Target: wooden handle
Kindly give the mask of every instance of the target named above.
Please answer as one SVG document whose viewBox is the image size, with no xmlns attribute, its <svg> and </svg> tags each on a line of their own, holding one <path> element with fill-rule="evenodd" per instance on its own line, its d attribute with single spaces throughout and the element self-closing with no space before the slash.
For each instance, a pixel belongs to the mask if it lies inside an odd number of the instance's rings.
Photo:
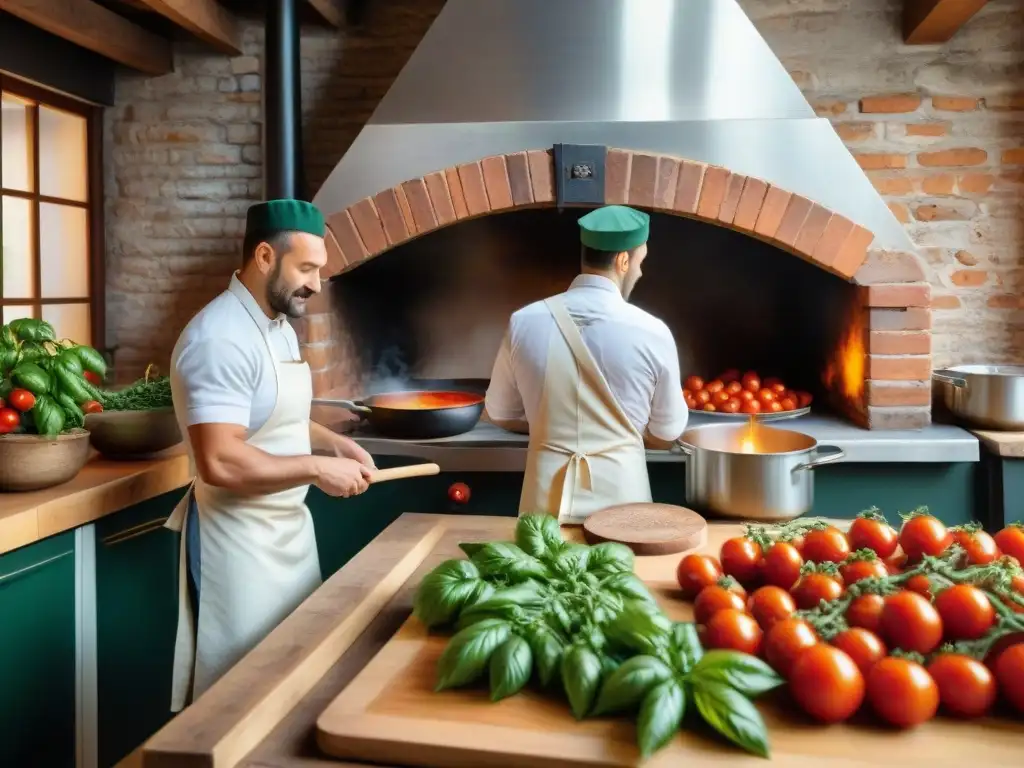
<svg viewBox="0 0 1024 768">
<path fill-rule="evenodd" d="M 371 473 L 370 483 L 373 484 L 386 481 L 416 477 L 436 475 L 440 473 L 440 468 L 438 464 L 434 463 L 425 463 L 379 470 L 377 470 Z"/>
</svg>

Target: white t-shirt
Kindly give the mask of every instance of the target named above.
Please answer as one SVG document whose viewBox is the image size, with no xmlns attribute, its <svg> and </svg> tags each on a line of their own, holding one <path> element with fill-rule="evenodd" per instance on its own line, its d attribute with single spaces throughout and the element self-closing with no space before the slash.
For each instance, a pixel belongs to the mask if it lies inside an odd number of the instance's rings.
<svg viewBox="0 0 1024 768">
<path fill-rule="evenodd" d="M 662 440 L 674 440 L 680 436 L 687 424 L 688 410 L 683 398 L 678 355 L 673 336 L 664 322 L 624 300 L 617 286 L 606 278 L 594 275 L 578 275 L 563 296 L 569 313 L 580 328 L 582 337 L 620 406 L 641 434 L 645 431 Z M 486 397 L 486 411 L 492 419 L 533 421 L 538 417 L 550 338 L 559 332 L 552 316 L 543 302 L 535 302 L 513 313 L 507 333 L 498 352 Z"/>
<path fill-rule="evenodd" d="M 175 409 L 187 441 L 186 427 L 203 423 L 228 423 L 246 427 L 250 436 L 269 419 L 277 400 L 277 381 L 272 357 L 262 333 L 267 333 L 276 360 L 283 362 L 297 362 L 300 358 L 298 340 L 295 332 L 283 314 L 271 320 L 236 275 L 232 277 L 228 288 L 196 314 L 183 330 L 173 350 L 171 361 L 171 383 Z"/>
</svg>

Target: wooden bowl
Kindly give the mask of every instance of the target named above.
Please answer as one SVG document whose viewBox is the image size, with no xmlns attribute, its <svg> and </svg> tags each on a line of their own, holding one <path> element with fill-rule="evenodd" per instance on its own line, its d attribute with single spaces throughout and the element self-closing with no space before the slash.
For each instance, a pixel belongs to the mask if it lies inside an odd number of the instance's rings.
<svg viewBox="0 0 1024 768">
<path fill-rule="evenodd" d="M 11 434 L 0 436 L 0 492 L 20 492 L 38 490 L 62 484 L 74 478 L 89 459 L 89 432 L 80 429 L 53 437 L 22 434 Z"/>
<path fill-rule="evenodd" d="M 106 411 L 85 415 L 85 427 L 89 432 L 93 447 L 108 459 L 135 459 L 146 458 L 181 442 L 182 436 L 172 407 L 143 411 Z"/>
</svg>

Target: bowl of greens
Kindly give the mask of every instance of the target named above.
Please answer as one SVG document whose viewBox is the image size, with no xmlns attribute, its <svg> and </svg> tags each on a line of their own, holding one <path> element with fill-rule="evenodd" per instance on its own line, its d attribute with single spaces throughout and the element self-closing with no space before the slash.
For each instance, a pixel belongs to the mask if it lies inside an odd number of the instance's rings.
<svg viewBox="0 0 1024 768">
<path fill-rule="evenodd" d="M 85 427 L 89 432 L 92 445 L 98 452 L 111 459 L 138 459 L 150 456 L 180 443 L 182 438 L 173 407 L 169 377 L 151 376 L 152 366 L 147 371 L 145 377 L 122 389 L 103 392 L 102 410 L 85 414 Z"/>
</svg>

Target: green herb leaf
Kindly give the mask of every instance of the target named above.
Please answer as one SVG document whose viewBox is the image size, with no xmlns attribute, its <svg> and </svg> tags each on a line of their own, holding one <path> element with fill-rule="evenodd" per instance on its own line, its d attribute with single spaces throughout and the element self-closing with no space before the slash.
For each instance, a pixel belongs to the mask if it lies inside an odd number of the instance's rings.
<svg viewBox="0 0 1024 768">
<path fill-rule="evenodd" d="M 553 571 L 562 575 L 579 575 L 586 571 L 591 547 L 580 544 L 568 544 L 550 560 Z"/>
<path fill-rule="evenodd" d="M 58 360 L 52 365 L 54 376 L 60 389 L 69 395 L 77 404 L 81 404 L 92 398 L 87 382 L 80 376 L 70 370 Z"/>
<path fill-rule="evenodd" d="M 545 614 L 553 628 L 567 635 L 572 635 L 574 632 L 574 623 L 572 618 L 565 606 L 559 598 L 554 598 L 547 604 Z"/>
<path fill-rule="evenodd" d="M 537 558 L 552 556 L 558 552 L 564 544 L 559 523 L 556 518 L 546 514 L 533 514 L 520 517 L 517 523 L 515 534 L 515 542 L 522 550 Z"/>
<path fill-rule="evenodd" d="M 623 711 L 635 708 L 654 687 L 672 677 L 672 670 L 660 660 L 652 656 L 642 655 L 629 658 L 603 682 L 594 709 L 594 715 L 600 715 Z"/>
<path fill-rule="evenodd" d="M 80 427 L 84 426 L 84 415 L 80 409 L 69 395 L 63 392 L 59 392 L 55 398 L 62 408 L 66 416 L 65 423 L 71 427 Z"/>
<path fill-rule="evenodd" d="M 696 624 L 692 622 L 678 622 L 673 626 L 672 635 L 672 643 L 673 657 L 678 660 L 679 672 L 686 675 L 702 659 L 704 652 L 699 637 Z"/>
<path fill-rule="evenodd" d="M 615 643 L 625 648 L 641 654 L 656 655 L 668 646 L 673 625 L 672 621 L 651 604 L 635 602 L 628 602 L 613 620 L 605 625 L 605 635 Z"/>
<path fill-rule="evenodd" d="M 564 689 L 567 695 L 573 715 L 579 720 L 586 716 L 590 710 L 596 697 L 601 682 L 602 664 L 598 655 L 585 646 L 573 645 L 563 655 L 561 663 L 561 675 Z"/>
<path fill-rule="evenodd" d="M 693 669 L 690 678 L 693 684 L 699 687 L 709 684 L 723 684 L 735 689 L 747 697 L 755 697 L 780 686 L 785 682 L 769 665 L 755 656 L 731 650 L 709 650 Z"/>
<path fill-rule="evenodd" d="M 647 693 L 641 704 L 637 725 L 638 743 L 642 757 L 646 758 L 665 745 L 679 729 L 685 710 L 685 696 L 683 687 L 673 678 L 660 683 Z"/>
<path fill-rule="evenodd" d="M 52 382 L 50 376 L 38 365 L 32 362 L 24 362 L 12 371 L 12 378 L 15 383 L 31 392 L 36 396 L 47 394 L 50 390 Z"/>
<path fill-rule="evenodd" d="M 489 664 L 491 700 L 497 701 L 519 692 L 528 682 L 532 672 L 533 654 L 527 641 L 517 635 L 513 635 L 504 642 L 492 656 Z"/>
<path fill-rule="evenodd" d="M 694 701 L 701 716 L 711 727 L 731 742 L 754 754 L 763 757 L 768 757 L 769 753 L 766 727 L 760 714 L 752 702 L 738 691 L 722 683 L 707 683 L 693 687 Z"/>
<path fill-rule="evenodd" d="M 511 635 L 511 627 L 507 622 L 489 618 L 459 632 L 450 640 L 438 662 L 438 679 L 434 691 L 440 691 L 448 688 L 464 686 L 478 679 L 487 665 L 492 655 Z"/>
<path fill-rule="evenodd" d="M 102 378 L 106 375 L 106 362 L 101 354 L 92 347 L 84 345 L 80 345 L 73 348 L 85 369 L 96 374 Z"/>
<path fill-rule="evenodd" d="M 530 645 L 537 668 L 539 680 L 542 686 L 548 686 L 554 678 L 554 676 L 560 665 L 563 649 L 562 643 L 554 632 L 543 624 L 536 624 L 529 627 L 525 630 L 526 638 Z"/>
<path fill-rule="evenodd" d="M 451 559 L 442 563 L 429 573 L 420 584 L 414 597 L 413 606 L 413 614 L 429 628 L 449 623 L 456 617 L 460 609 L 470 601 L 476 594 L 480 584 L 479 571 L 471 561 L 458 559 Z"/>
<path fill-rule="evenodd" d="M 643 582 L 632 573 L 626 573 L 620 572 L 601 580 L 601 589 L 606 589 L 625 598 L 651 603 L 656 603 L 655 599 Z"/>
<path fill-rule="evenodd" d="M 548 571 L 542 562 L 512 544 L 504 542 L 494 542 L 485 545 L 477 552 L 472 555 L 473 562 L 477 565 L 484 576 L 503 576 L 515 581 L 531 578 L 546 579 L 548 575 Z"/>
<path fill-rule="evenodd" d="M 483 549 L 486 545 L 485 543 L 471 542 L 463 542 L 458 545 L 461 550 L 469 557 L 472 558 L 477 553 Z"/>
<path fill-rule="evenodd" d="M 0 330 L 0 346 L 13 349 L 17 346 L 17 339 L 9 325 L 4 325 Z"/>
<path fill-rule="evenodd" d="M 53 398 L 47 395 L 38 395 L 32 410 L 37 433 L 49 437 L 57 436 L 64 429 L 65 417 L 63 410 Z"/>
<path fill-rule="evenodd" d="M 604 542 L 591 547 L 587 565 L 588 571 L 602 575 L 617 573 L 633 573 L 635 560 L 634 554 L 630 548 L 623 544 L 615 542 Z"/>
</svg>

